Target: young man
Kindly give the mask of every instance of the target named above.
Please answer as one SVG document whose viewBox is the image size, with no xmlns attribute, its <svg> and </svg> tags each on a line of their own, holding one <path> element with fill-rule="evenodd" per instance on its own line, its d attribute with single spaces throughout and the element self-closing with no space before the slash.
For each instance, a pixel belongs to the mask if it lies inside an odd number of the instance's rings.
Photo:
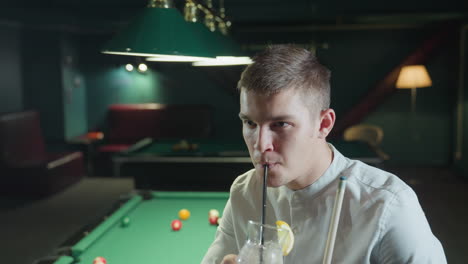
<svg viewBox="0 0 468 264">
<path fill-rule="evenodd" d="M 264 165 L 268 165 L 268 179 L 266 223 L 272 225 L 279 219 L 290 224 L 295 236 L 295 244 L 290 254 L 284 258 L 284 263 L 322 263 L 336 190 L 340 176 L 346 176 L 348 180 L 332 259 L 332 263 L 434 263 L 441 264 L 446 263 L 443 248 L 432 232 L 413 190 L 397 177 L 389 173 L 345 157 L 325 140 L 335 123 L 335 113 L 330 107 L 330 73 L 309 51 L 289 45 L 277 45 L 268 48 L 254 58 L 254 63 L 245 68 L 238 85 L 240 92 L 240 117 L 243 123 L 243 135 L 255 168 L 238 177 L 231 187 L 230 199 L 227 203 L 214 241 L 208 250 L 202 263 L 235 263 L 235 257 L 247 239 L 247 224 L 249 220 L 260 221 L 262 204 L 262 188 Z"/>
</svg>

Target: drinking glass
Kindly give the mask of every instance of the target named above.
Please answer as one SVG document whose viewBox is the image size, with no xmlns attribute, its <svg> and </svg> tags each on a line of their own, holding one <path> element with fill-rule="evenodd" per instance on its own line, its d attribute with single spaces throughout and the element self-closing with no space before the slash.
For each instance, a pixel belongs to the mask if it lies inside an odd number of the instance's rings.
<svg viewBox="0 0 468 264">
<path fill-rule="evenodd" d="M 248 238 L 238 255 L 237 259 L 237 263 L 248 264 L 283 264 L 283 258 L 282 251 L 278 239 L 278 232 L 281 228 L 269 225 L 263 225 L 257 222 L 249 221 L 248 224 Z M 261 231 L 263 228 L 263 240 Z"/>
</svg>

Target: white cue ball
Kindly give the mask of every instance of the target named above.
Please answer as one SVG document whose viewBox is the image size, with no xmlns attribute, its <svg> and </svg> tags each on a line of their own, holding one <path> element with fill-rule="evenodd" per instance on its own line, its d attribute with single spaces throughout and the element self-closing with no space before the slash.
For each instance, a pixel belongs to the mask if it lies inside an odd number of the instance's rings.
<svg viewBox="0 0 468 264">
<path fill-rule="evenodd" d="M 209 212 L 209 217 L 213 216 L 218 217 L 219 217 L 219 211 L 215 209 L 211 209 Z"/>
</svg>

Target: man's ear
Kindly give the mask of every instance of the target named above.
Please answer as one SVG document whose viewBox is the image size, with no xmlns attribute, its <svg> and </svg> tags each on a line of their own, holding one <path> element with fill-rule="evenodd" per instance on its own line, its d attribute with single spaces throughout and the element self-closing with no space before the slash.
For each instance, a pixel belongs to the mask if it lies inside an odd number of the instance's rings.
<svg viewBox="0 0 468 264">
<path fill-rule="evenodd" d="M 319 138 L 321 138 L 325 139 L 331 131 L 334 125 L 336 117 L 334 110 L 329 108 L 330 109 L 323 110 L 321 111 L 320 116 L 320 121 Z"/>
</svg>

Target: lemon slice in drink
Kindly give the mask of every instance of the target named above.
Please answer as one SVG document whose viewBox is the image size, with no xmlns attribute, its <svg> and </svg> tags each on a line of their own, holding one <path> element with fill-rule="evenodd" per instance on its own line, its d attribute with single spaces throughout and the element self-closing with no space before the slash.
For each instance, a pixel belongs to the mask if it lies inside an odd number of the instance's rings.
<svg viewBox="0 0 468 264">
<path fill-rule="evenodd" d="M 278 239 L 280 246 L 282 249 L 283 256 L 287 256 L 291 251 L 294 245 L 294 236 L 293 232 L 291 228 L 286 222 L 278 220 L 277 222 L 276 220 L 276 224 L 279 229 L 278 230 Z"/>
</svg>

